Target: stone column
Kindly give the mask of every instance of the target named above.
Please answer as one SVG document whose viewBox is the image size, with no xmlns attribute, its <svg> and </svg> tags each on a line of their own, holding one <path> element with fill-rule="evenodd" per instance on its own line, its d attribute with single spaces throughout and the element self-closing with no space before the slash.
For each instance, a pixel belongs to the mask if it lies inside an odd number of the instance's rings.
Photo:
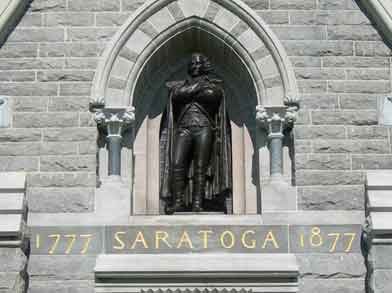
<svg viewBox="0 0 392 293">
<path fill-rule="evenodd" d="M 268 106 L 264 107 L 260 106 L 257 106 L 256 111 L 256 118 L 262 127 L 267 131 L 268 135 L 269 144 L 270 150 L 270 174 L 272 179 L 276 178 L 281 179 L 283 175 L 283 148 L 284 130 L 288 128 L 292 128 L 296 119 L 296 114 L 293 110 L 286 106 Z"/>
<path fill-rule="evenodd" d="M 95 117 L 98 127 L 102 128 L 106 136 L 106 141 L 107 139 L 109 153 L 108 172 L 109 177 L 120 178 L 121 174 L 121 154 L 123 133 L 132 126 L 135 120 L 135 110 L 133 106 L 128 108 L 105 108 L 96 112 Z"/>
<path fill-rule="evenodd" d="M 263 211 L 290 210 L 295 210 L 297 205 L 296 200 L 296 192 L 295 188 L 285 181 L 283 175 L 283 146 L 284 132 L 293 128 L 298 108 L 297 106 L 256 106 L 256 119 L 261 129 L 266 132 L 268 139 L 270 158 L 270 177 L 268 181 L 262 184 L 262 191 L 261 210 Z"/>
</svg>

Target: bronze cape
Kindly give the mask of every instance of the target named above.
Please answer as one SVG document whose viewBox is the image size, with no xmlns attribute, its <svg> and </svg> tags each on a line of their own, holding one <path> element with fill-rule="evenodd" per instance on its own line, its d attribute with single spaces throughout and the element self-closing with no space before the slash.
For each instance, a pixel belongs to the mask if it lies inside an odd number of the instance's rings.
<svg viewBox="0 0 392 293">
<path fill-rule="evenodd" d="M 215 122 L 213 149 L 210 162 L 207 171 L 207 181 L 205 191 L 205 199 L 209 202 L 211 206 L 216 205 L 223 206 L 226 213 L 232 213 L 232 159 L 231 128 L 226 109 L 226 101 L 223 89 L 222 88 L 223 97 L 220 106 L 218 115 L 209 118 Z M 172 161 L 173 155 L 174 136 L 176 127 L 173 115 L 173 104 L 172 100 L 173 92 L 173 88 L 184 85 L 186 81 L 168 82 L 169 94 L 169 99 L 161 121 L 160 132 L 160 197 L 166 204 L 172 202 L 173 197 L 171 177 L 173 165 Z M 185 201 L 189 203 L 191 198 L 193 166 L 191 165 L 188 179 L 189 178 L 185 194 Z M 208 80 L 221 88 L 222 81 L 214 79 Z M 217 209 L 212 207 L 206 209 L 206 211 Z M 220 203 L 213 203 L 216 201 Z"/>
</svg>

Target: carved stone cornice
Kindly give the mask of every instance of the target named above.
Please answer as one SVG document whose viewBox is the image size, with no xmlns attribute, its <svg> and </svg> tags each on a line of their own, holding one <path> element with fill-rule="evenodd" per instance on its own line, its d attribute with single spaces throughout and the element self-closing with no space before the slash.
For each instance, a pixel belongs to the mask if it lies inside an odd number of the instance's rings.
<svg viewBox="0 0 392 293">
<path fill-rule="evenodd" d="M 99 110 L 95 113 L 95 120 L 98 126 L 99 127 L 103 128 L 107 131 L 108 137 L 113 136 L 119 136 L 121 137 L 124 131 L 134 124 L 135 118 L 135 107 L 129 107 L 127 108 L 106 108 Z"/>
</svg>

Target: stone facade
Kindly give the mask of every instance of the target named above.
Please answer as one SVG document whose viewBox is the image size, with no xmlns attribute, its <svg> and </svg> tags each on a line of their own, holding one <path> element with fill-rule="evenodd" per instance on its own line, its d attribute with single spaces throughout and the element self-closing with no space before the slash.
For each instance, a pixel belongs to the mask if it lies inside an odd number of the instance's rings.
<svg viewBox="0 0 392 293">
<path fill-rule="evenodd" d="M 294 130 L 294 144 L 290 172 L 291 179 L 296 190 L 297 205 L 292 212 L 267 212 L 260 216 L 260 222 L 270 224 L 327 225 L 362 225 L 365 221 L 365 174 L 367 170 L 392 169 L 391 128 L 379 125 L 378 98 L 391 94 L 391 50 L 362 7 L 355 0 L 242 0 L 245 4 L 263 20 L 282 46 L 293 70 L 301 106 Z M 66 219 L 69 225 L 92 225 L 97 223 L 89 220 L 95 215 L 103 219 L 99 210 L 105 208 L 106 193 L 99 188 L 101 179 L 99 169 L 105 169 L 97 158 L 99 134 L 89 104 L 91 97 L 97 98 L 93 81 L 100 69 L 98 65 L 104 58 L 104 49 L 110 47 L 115 35 L 145 1 L 141 0 L 33 0 L 0 48 L 0 96 L 7 98 L 11 109 L 9 126 L 0 128 L 0 172 L 25 172 L 30 226 L 41 226 Z M 360 252 L 327 254 L 312 253 L 296 254 L 300 273 L 300 292 L 333 292 L 364 293 L 367 270 L 364 258 Z M 40 255 L 36 254 L 29 257 L 29 292 L 94 292 L 95 255 Z M 0 248 L 0 271 L 19 272 L 26 262 L 21 251 Z M 116 96 L 113 90 L 123 89 L 124 80 L 107 79 L 108 83 L 105 94 Z M 165 26 L 161 16 L 152 27 L 145 26 L 144 30 L 152 34 L 161 26 Z M 18 258 L 13 267 L 2 267 L 3 259 Z M 221 13 L 219 20 L 224 26 L 235 20 Z M 132 193 L 125 183 L 124 189 L 118 192 L 122 200 Z M 254 38 L 241 37 L 245 45 L 253 47 Z M 174 22 L 178 16 L 174 8 L 168 10 Z M 270 80 L 272 85 L 282 88 L 283 81 Z M 261 64 L 260 73 L 269 68 L 268 64 Z M 284 92 L 280 91 L 279 102 L 283 101 Z M 110 210 L 113 214 L 120 206 L 114 206 Z M 125 74 L 120 66 L 113 69 Z M 273 69 L 271 77 L 275 77 L 277 69 Z M 0 293 L 4 278 L 0 277 Z M 143 42 L 142 35 L 136 42 Z"/>
</svg>

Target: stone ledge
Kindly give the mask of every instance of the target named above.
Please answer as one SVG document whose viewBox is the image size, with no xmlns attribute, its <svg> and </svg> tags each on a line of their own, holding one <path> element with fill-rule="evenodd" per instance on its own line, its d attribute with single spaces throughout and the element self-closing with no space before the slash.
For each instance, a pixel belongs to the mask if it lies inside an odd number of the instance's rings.
<svg viewBox="0 0 392 293">
<path fill-rule="evenodd" d="M 392 212 L 392 189 L 391 191 L 387 190 L 368 190 L 367 195 L 367 197 L 368 211 L 373 212 Z"/>
<path fill-rule="evenodd" d="M 281 277 L 294 278 L 298 276 L 298 267 L 295 256 L 291 254 L 277 254 L 273 255 L 265 254 L 233 254 L 229 255 L 225 254 L 189 254 L 185 255 L 171 254 L 137 254 L 133 255 L 99 255 L 96 262 L 95 273 L 97 278 L 108 276 L 120 276 L 130 278 L 149 278 L 147 277 L 163 278 L 176 275 L 176 278 L 195 277 L 211 278 L 226 277 L 235 277 L 238 279 L 242 277 L 268 277 L 272 278 Z"/>
<path fill-rule="evenodd" d="M 0 215 L 0 237 L 16 237 L 21 233 L 23 226 L 23 220 L 22 215 L 18 214 L 19 215 L 6 214 L 8 215 Z M 0 239 L 1 242 L 1 238 Z"/>
<path fill-rule="evenodd" d="M 362 224 L 365 220 L 365 216 L 363 211 L 338 211 L 332 210 L 330 211 L 309 211 L 264 213 L 263 215 L 200 215 L 180 215 L 168 216 L 164 215 L 158 216 L 133 216 L 125 218 L 116 214 L 105 215 L 92 213 L 78 214 L 78 217 L 71 213 L 29 213 L 28 226 L 77 226 L 122 225 L 262 225 L 282 225 L 286 224 L 299 225 L 312 225 L 316 223 L 319 225 L 337 225 L 344 224 L 349 225 Z"/>
<path fill-rule="evenodd" d="M 371 224 L 371 232 L 374 238 L 378 237 L 376 236 L 387 235 L 392 235 L 392 212 L 370 212 Z"/>
<path fill-rule="evenodd" d="M 128 292 L 155 291 L 159 289 L 169 292 L 185 292 L 188 288 L 192 291 L 208 292 L 214 288 L 218 292 L 232 292 L 245 290 L 251 292 L 279 292 L 283 293 L 298 292 L 298 282 L 299 270 L 295 255 L 289 254 L 276 254 L 272 255 L 264 254 L 187 254 L 179 256 L 178 254 L 141 254 L 137 255 L 99 255 L 96 262 L 95 272 L 96 280 L 96 292 Z"/>
<path fill-rule="evenodd" d="M 392 190 L 392 170 L 381 170 L 377 171 L 371 171 L 367 172 L 367 190 Z"/>
<path fill-rule="evenodd" d="M 10 193 L 0 193 L 0 214 L 20 214 L 24 213 L 25 207 L 24 193 L 18 193 L 14 194 Z"/>
<path fill-rule="evenodd" d="M 26 177 L 25 173 L 21 172 L 8 172 L 6 173 L 0 173 L 0 193 L 20 192 L 23 193 L 25 192 Z"/>
</svg>

